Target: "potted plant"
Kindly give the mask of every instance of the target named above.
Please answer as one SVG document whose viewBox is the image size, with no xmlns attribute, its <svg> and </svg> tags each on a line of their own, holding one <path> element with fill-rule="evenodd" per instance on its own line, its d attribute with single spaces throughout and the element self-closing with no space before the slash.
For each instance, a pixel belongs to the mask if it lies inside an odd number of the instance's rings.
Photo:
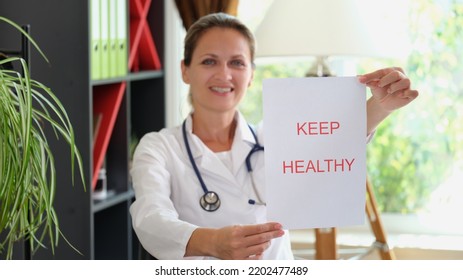
<svg viewBox="0 0 463 280">
<path fill-rule="evenodd" d="M 50 88 L 30 78 L 27 62 L 21 57 L 1 57 L 0 62 L 0 212 L 0 254 L 5 255 L 7 259 L 11 259 L 13 255 L 13 245 L 20 240 L 28 241 L 32 253 L 41 247 L 45 247 L 44 243 L 45 239 L 50 239 L 50 247 L 53 251 L 60 237 L 65 239 L 59 229 L 58 218 L 53 206 L 54 197 L 56 186 L 56 176 L 53 152 L 48 144 L 47 137 L 44 131 L 45 127 L 51 127 L 57 137 L 64 140 L 69 144 L 71 155 L 71 164 L 73 179 L 76 162 L 85 189 L 85 183 L 81 157 L 78 149 L 75 144 L 75 137 L 72 126 L 65 109 Z M 1 22 L 9 24 L 25 35 L 44 58 L 48 61 L 44 54 L 28 34 L 24 32 L 20 26 L 6 18 L 0 17 Z M 21 70 L 14 70 L 7 66 L 12 64 L 20 66 Z"/>
</svg>

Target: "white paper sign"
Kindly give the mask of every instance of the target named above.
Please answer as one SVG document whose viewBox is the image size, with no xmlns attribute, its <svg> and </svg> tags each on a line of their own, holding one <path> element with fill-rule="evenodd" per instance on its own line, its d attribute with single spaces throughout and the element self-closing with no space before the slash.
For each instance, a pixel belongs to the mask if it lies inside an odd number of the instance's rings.
<svg viewBox="0 0 463 280">
<path fill-rule="evenodd" d="M 354 77 L 322 77 L 320 78 L 293 78 L 264 80 L 263 87 L 266 193 L 268 220 L 280 222 L 287 229 L 316 228 L 334 227 L 363 224 L 365 220 L 366 178 L 366 88 Z"/>
</svg>

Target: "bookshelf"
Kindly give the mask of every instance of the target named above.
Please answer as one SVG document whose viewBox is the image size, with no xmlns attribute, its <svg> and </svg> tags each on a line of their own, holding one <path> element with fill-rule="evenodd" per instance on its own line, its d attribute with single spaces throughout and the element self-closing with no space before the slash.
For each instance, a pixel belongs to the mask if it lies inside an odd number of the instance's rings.
<svg viewBox="0 0 463 280">
<path fill-rule="evenodd" d="M 154 0 L 127 0 L 127 34 L 130 39 L 128 49 L 127 74 L 105 79 L 91 80 L 91 1 L 50 1 L 19 0 L 0 2 L 1 14 L 20 24 L 30 24 L 32 36 L 47 55 L 52 65 L 47 65 L 34 49 L 31 53 L 33 78 L 42 81 L 51 87 L 63 103 L 73 124 L 79 148 L 83 158 L 87 189 L 85 192 L 79 179 L 72 187 L 69 159 L 70 153 L 62 140 L 53 140 L 50 144 L 55 153 L 57 173 L 57 187 L 55 206 L 63 234 L 71 244 L 79 250 L 81 254 L 77 253 L 61 238 L 54 255 L 48 249 L 40 249 L 32 259 L 137 259 L 139 253 L 138 241 L 132 230 L 129 209 L 135 195 L 131 187 L 129 170 L 131 154 L 130 149 L 132 139 L 140 139 L 146 132 L 160 130 L 165 125 L 163 56 L 164 58 L 164 1 Z M 100 166 L 105 166 L 109 194 L 105 199 L 97 200 L 92 199 L 93 188 L 96 184 Z M 17 35 L 0 26 L 0 46 L 10 49 L 18 48 L 11 42 L 18 42 Z M 24 247 L 19 245 L 14 258 L 19 259 L 27 258 Z"/>
</svg>

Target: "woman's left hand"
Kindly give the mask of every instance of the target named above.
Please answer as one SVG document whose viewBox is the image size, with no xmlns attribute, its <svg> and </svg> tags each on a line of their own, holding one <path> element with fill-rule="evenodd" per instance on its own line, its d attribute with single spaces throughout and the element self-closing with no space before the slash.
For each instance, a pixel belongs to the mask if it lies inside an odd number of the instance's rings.
<svg viewBox="0 0 463 280">
<path fill-rule="evenodd" d="M 359 76 L 359 81 L 367 86 L 371 89 L 372 95 L 371 101 L 376 103 L 377 107 L 382 109 L 386 112 L 390 113 L 395 110 L 405 106 L 415 99 L 418 95 L 418 91 L 411 89 L 411 82 L 402 69 L 398 67 L 393 67 L 391 68 L 385 68 L 373 72 Z"/>
<path fill-rule="evenodd" d="M 411 89 L 411 80 L 406 76 L 401 68 L 393 67 L 378 70 L 374 72 L 358 76 L 359 81 L 367 86 L 371 89 L 372 96 L 367 103 L 367 135 L 370 135 L 383 120 L 391 113 L 395 110 L 405 106 L 415 99 L 418 95 L 418 91 Z"/>
</svg>

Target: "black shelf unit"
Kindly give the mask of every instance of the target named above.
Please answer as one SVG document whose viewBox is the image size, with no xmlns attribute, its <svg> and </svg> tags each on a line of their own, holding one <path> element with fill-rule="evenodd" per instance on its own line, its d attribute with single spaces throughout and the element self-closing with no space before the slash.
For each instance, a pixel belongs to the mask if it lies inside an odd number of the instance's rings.
<svg viewBox="0 0 463 280">
<path fill-rule="evenodd" d="M 41 48 L 50 61 L 50 66 L 40 56 L 36 50 L 31 49 L 31 62 L 34 66 L 32 78 L 44 83 L 51 88 L 61 101 L 66 109 L 75 130 L 76 142 L 82 156 L 87 188 L 85 192 L 78 176 L 74 179 L 76 185 L 72 186 L 69 149 L 63 140 L 57 140 L 52 132 L 48 132 L 51 147 L 54 152 L 57 172 L 57 188 L 54 206 L 58 216 L 61 229 L 66 238 L 81 253 L 77 252 L 61 238 L 54 254 L 48 249 L 41 249 L 31 257 L 35 259 L 136 259 L 139 255 L 138 241 L 132 229 L 129 208 L 135 196 L 130 183 L 129 167 L 130 163 L 130 142 L 134 134 L 139 139 L 145 133 L 162 129 L 165 125 L 165 110 L 164 105 L 165 79 L 163 70 L 151 70 L 129 73 L 125 76 L 111 79 L 92 81 L 90 61 L 90 1 L 17 0 L 0 2 L 1 15 L 19 24 L 29 24 L 31 28 L 31 35 Z M 93 135 L 93 95 L 98 87 L 103 87 L 119 83 L 126 83 L 125 91 L 106 153 L 107 186 L 114 194 L 103 200 L 92 200 L 93 153 L 92 149 Z M 154 39 L 161 64 L 164 65 L 164 0 L 153 0 L 150 5 L 147 21 Z M 0 47 L 7 49 L 17 49 L 20 36 L 13 28 L 5 24 L 0 24 Z M 29 253 L 19 244 L 14 259 L 25 259 Z M 131 0 L 127 0 L 127 7 L 129 10 Z"/>
</svg>

